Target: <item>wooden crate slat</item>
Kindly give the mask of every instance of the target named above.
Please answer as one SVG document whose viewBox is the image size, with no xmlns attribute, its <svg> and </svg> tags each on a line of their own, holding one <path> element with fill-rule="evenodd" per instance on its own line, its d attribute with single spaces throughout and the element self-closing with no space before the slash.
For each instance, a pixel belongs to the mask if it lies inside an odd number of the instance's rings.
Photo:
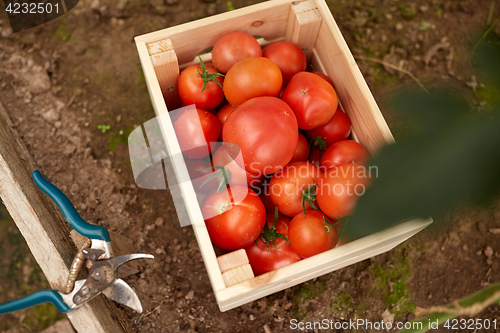
<svg viewBox="0 0 500 333">
<path fill-rule="evenodd" d="M 361 144 L 363 144 L 371 154 L 376 153 L 383 145 L 394 142 L 393 136 L 375 101 L 373 96 L 356 63 L 328 7 L 324 1 L 315 1 L 323 18 L 323 24 L 321 25 L 315 47 L 318 56 L 321 60 L 327 75 L 333 80 L 339 99 L 351 120 L 352 126 Z"/>
<path fill-rule="evenodd" d="M 2 104 L 0 102 L 0 197 L 27 243 L 33 255 L 53 289 L 62 290 L 69 273 L 68 268 L 77 250 L 69 238 L 70 227 L 63 219 L 55 206 L 42 191 L 37 188 L 32 179 L 31 172 L 37 168 L 31 156 L 22 142 Z M 68 313 L 69 318 L 77 331 L 83 333 L 87 332 L 106 333 L 127 331 L 116 320 L 117 315 L 113 305 L 107 304 L 103 296 L 99 296 L 83 306 Z"/>
<path fill-rule="evenodd" d="M 172 156 L 180 156 L 181 150 L 176 138 L 174 129 L 161 90 L 159 83 L 155 75 L 155 71 L 145 42 L 138 41 L 136 44 L 145 76 L 153 107 L 156 115 L 162 117 L 160 124 L 168 152 Z M 199 205 L 196 199 L 192 200 L 185 199 L 186 209 L 189 216 L 179 218 L 189 218 L 199 245 L 201 249 L 209 248 L 210 251 L 201 250 L 201 252 L 213 290 L 217 291 L 225 288 L 225 284 L 222 277 L 222 274 L 218 266 L 217 259 L 211 243 Z M 197 198 L 192 183 L 184 183 L 179 184 L 181 195 L 185 198 Z M 186 165 L 174 158 L 175 167 L 186 169 Z M 183 171 L 187 174 L 187 169 Z"/>
<path fill-rule="evenodd" d="M 151 43 L 146 45 L 148 49 L 155 72 L 164 98 L 168 108 L 172 110 L 179 107 L 181 103 L 179 96 L 177 83 L 179 75 L 179 66 L 176 55 L 171 41 L 169 38 Z"/>
<path fill-rule="evenodd" d="M 427 220 L 414 220 L 396 226 L 392 228 L 343 245 L 290 265 L 227 288 L 217 293 L 218 300 L 221 311 L 226 311 L 249 302 L 296 285 L 341 268 L 388 251 L 426 227 L 433 222 L 431 218 Z"/>
<path fill-rule="evenodd" d="M 182 64 L 193 61 L 196 56 L 203 50 L 213 46 L 218 39 L 230 31 L 239 31 L 261 36 L 267 39 L 274 39 L 284 36 L 290 8 L 290 0 L 274 0 L 224 13 L 224 20 L 221 20 L 220 15 L 210 17 L 140 36 L 135 38 L 136 43 L 141 42 L 150 43 L 165 39 L 170 38 L 176 51 L 179 63 Z"/>
<path fill-rule="evenodd" d="M 292 42 L 298 45 L 304 52 L 308 61 L 310 60 L 317 37 L 322 20 L 322 17 L 317 8 L 316 4 L 311 0 L 305 0 L 307 1 L 293 2 L 289 14 L 285 36 L 285 40 Z"/>
<path fill-rule="evenodd" d="M 224 272 L 229 270 L 249 263 L 249 262 L 245 249 L 239 249 L 241 250 L 234 251 L 221 256 L 217 257 L 217 259 L 221 272 Z"/>
<path fill-rule="evenodd" d="M 223 278 L 227 288 L 228 287 L 229 287 L 251 279 L 255 276 L 254 275 L 251 267 L 250 264 L 245 264 L 226 271 L 222 273 Z"/>
</svg>

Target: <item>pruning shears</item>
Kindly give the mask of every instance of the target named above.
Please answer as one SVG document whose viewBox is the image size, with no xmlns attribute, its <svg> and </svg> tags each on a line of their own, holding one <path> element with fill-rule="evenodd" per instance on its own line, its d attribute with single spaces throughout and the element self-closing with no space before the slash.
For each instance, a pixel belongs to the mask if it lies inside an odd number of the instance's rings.
<svg viewBox="0 0 500 333">
<path fill-rule="evenodd" d="M 91 224 L 82 219 L 68 198 L 54 185 L 45 179 L 39 171 L 35 170 L 32 174 L 35 184 L 55 202 L 70 225 L 79 233 L 88 238 L 83 247 L 77 254 L 71 266 L 66 289 L 62 292 L 54 290 L 45 290 L 36 292 L 28 296 L 12 301 L 0 305 L 0 314 L 16 311 L 47 302 L 53 303 L 62 313 L 77 308 L 102 293 L 109 299 L 129 307 L 142 314 L 142 306 L 137 295 L 127 283 L 117 276 L 118 270 L 124 264 L 135 259 L 154 258 L 151 254 L 131 254 L 114 257 L 112 249 L 108 230 L 103 226 Z M 86 259 L 90 264 L 88 279 L 75 281 Z M 137 272 L 131 267 L 127 275 L 131 275 L 131 271 Z"/>
</svg>

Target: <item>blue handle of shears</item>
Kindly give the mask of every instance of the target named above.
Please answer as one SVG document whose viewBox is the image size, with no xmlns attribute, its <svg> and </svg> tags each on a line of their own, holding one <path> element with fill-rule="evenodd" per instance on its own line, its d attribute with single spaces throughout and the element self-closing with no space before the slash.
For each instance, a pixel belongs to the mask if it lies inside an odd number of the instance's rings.
<svg viewBox="0 0 500 333">
<path fill-rule="evenodd" d="M 91 224 L 82 219 L 66 195 L 54 185 L 45 179 L 39 171 L 35 170 L 32 174 L 35 184 L 55 202 L 61 211 L 65 218 L 74 229 L 82 235 L 92 239 L 101 240 L 109 242 L 110 240 L 110 236 L 108 230 L 102 226 Z"/>
<path fill-rule="evenodd" d="M 25 297 L 12 301 L 6 303 L 0 304 L 0 314 L 8 313 L 27 308 L 44 303 L 49 302 L 55 305 L 58 309 L 60 311 L 64 313 L 71 309 L 63 300 L 61 296 L 57 291 L 53 290 L 42 290 Z"/>
</svg>

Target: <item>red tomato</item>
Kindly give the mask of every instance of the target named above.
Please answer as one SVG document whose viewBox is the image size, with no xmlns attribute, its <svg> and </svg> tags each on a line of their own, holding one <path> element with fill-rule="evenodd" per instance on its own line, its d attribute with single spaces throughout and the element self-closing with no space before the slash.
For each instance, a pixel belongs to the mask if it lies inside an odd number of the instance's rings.
<svg viewBox="0 0 500 333">
<path fill-rule="evenodd" d="M 275 173 L 271 179 L 269 188 L 271 199 L 278 208 L 279 212 L 285 215 L 293 217 L 305 209 L 309 209 L 313 208 L 310 203 L 315 204 L 315 191 L 317 182 L 320 176 L 320 172 L 319 168 L 308 162 L 300 161 L 288 164 L 285 168 Z"/>
<path fill-rule="evenodd" d="M 325 80 L 335 89 L 335 87 L 333 81 L 328 76 L 323 73 L 319 72 L 314 72 L 314 74 L 324 79 Z"/>
<path fill-rule="evenodd" d="M 299 128 L 306 130 L 310 130 L 326 124 L 333 116 L 338 106 L 338 100 L 335 90 L 327 82 L 316 75 L 306 72 L 300 72 L 293 77 L 285 89 L 282 98 L 293 110 L 297 118 Z"/>
<path fill-rule="evenodd" d="M 277 237 L 277 232 L 287 239 L 290 219 L 282 215 L 277 215 L 275 221 L 275 214 L 266 214 L 267 226 L 254 243 L 245 248 L 250 264 L 255 275 L 260 275 L 286 266 L 301 260 L 301 258 L 284 239 Z"/>
<path fill-rule="evenodd" d="M 227 147 L 232 144 L 225 143 L 219 147 L 213 156 L 212 160 L 214 168 L 217 170 L 217 167 L 222 167 L 226 168 L 229 172 L 229 182 L 230 186 L 239 185 L 245 185 L 259 187 L 262 176 L 260 175 L 254 174 L 247 172 L 244 168 L 243 159 L 241 155 L 234 158 L 230 155 Z"/>
<path fill-rule="evenodd" d="M 350 163 L 339 165 L 328 170 L 322 174 L 318 182 L 317 201 L 320 208 L 327 216 L 335 220 L 339 220 L 351 214 L 354 208 L 358 197 L 363 194 L 369 182 L 369 174 L 366 168 L 363 166 Z"/>
<path fill-rule="evenodd" d="M 297 146 L 294 154 L 290 162 L 301 161 L 305 161 L 308 159 L 309 153 L 309 144 L 307 139 L 303 134 L 299 133 L 299 137 Z"/>
<path fill-rule="evenodd" d="M 219 193 L 213 192 L 208 197 L 203 205 L 202 211 L 210 238 L 215 245 L 227 250 L 234 250 L 246 247 L 256 240 L 263 228 L 266 220 L 266 213 L 263 203 L 255 192 L 245 186 L 234 186 Z M 236 200 L 233 198 L 242 198 L 242 201 Z"/>
<path fill-rule="evenodd" d="M 195 104 L 199 108 L 207 110 L 213 110 L 221 103 L 224 98 L 224 94 L 222 88 L 223 78 L 220 76 L 216 76 L 217 74 L 221 75 L 213 66 L 203 65 L 191 65 L 182 71 L 178 79 L 178 90 L 183 103 L 187 105 Z"/>
<path fill-rule="evenodd" d="M 221 126 L 222 128 L 226 120 L 229 115 L 235 108 L 235 107 L 229 104 L 227 104 L 218 111 L 216 115 L 219 120 L 221 124 Z"/>
<path fill-rule="evenodd" d="M 221 131 L 220 121 L 211 113 L 202 109 L 193 109 L 182 110 L 180 113 L 175 116 L 174 123 L 174 127 L 179 143 L 181 149 L 184 155 L 189 158 L 198 159 L 204 158 L 210 154 L 211 148 L 209 144 L 211 142 L 217 142 Z"/>
<path fill-rule="evenodd" d="M 348 138 L 351 132 L 351 123 L 347 115 L 339 108 L 338 108 L 332 118 L 324 125 L 308 131 L 306 131 L 306 136 L 311 140 L 317 137 L 322 137 L 326 142 L 326 147 L 328 147 L 335 142 L 346 139 Z"/>
<path fill-rule="evenodd" d="M 304 53 L 300 47 L 292 42 L 285 41 L 281 41 L 270 44 L 263 49 L 262 56 L 272 60 L 280 69 L 283 76 L 283 86 L 286 86 L 292 77 L 299 72 L 306 70 L 306 58 Z"/>
<path fill-rule="evenodd" d="M 331 249 L 334 248 L 338 240 L 338 234 L 333 222 L 324 216 L 321 212 L 314 210 L 307 210 L 304 218 L 304 212 L 298 213 L 292 220 L 290 223 L 289 232 L 289 240 L 296 253 L 303 258 L 307 258 Z"/>
<path fill-rule="evenodd" d="M 216 179 L 211 180 L 204 184 L 208 177 L 215 171 L 218 171 L 213 169 L 212 164 L 209 157 L 201 159 L 190 159 L 186 158 L 185 161 L 190 178 L 192 181 L 194 189 L 198 193 L 207 193 L 217 189 L 218 183 Z"/>
<path fill-rule="evenodd" d="M 246 58 L 235 64 L 227 73 L 223 84 L 225 97 L 231 105 L 237 106 L 252 98 L 262 96 L 271 96 L 276 97 L 280 94 L 282 86 L 282 75 L 279 67 L 270 60 L 262 57 L 256 58 Z"/>
<path fill-rule="evenodd" d="M 286 166 L 293 156 L 298 142 L 298 130 L 296 118 L 289 106 L 280 99 L 273 97 L 258 97 L 247 101 L 234 110 L 225 122 L 223 129 L 223 141 L 237 144 L 229 147 L 231 156 L 239 154 L 238 146 L 241 150 L 246 170 L 252 173 L 263 174 L 272 174 Z"/>
<path fill-rule="evenodd" d="M 212 61 L 215 67 L 222 73 L 227 73 L 233 65 L 242 60 L 249 57 L 262 57 L 262 50 L 260 45 L 255 38 L 248 34 L 241 32 L 233 32 L 225 35 L 218 40 L 215 44 L 212 51 Z"/>
<path fill-rule="evenodd" d="M 341 140 L 331 145 L 322 155 L 320 162 L 320 164 L 322 171 L 327 170 L 337 165 L 351 163 L 355 163 L 361 165 L 365 165 L 369 158 L 369 154 L 365 148 L 360 144 L 352 140 Z"/>
<path fill-rule="evenodd" d="M 269 181 L 266 181 L 262 187 L 260 194 L 260 197 L 265 207 L 267 213 L 270 214 L 274 213 L 276 206 L 271 199 L 270 195 L 269 186 Z"/>
</svg>

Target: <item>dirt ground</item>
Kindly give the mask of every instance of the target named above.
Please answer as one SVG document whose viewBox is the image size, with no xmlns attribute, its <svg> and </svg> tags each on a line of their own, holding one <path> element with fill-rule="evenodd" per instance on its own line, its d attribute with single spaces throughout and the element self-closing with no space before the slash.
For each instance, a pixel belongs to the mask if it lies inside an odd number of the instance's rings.
<svg viewBox="0 0 500 333">
<path fill-rule="evenodd" d="M 126 279 L 142 301 L 145 312 L 142 316 L 119 306 L 121 313 L 137 332 L 289 332 L 292 318 L 304 321 L 362 319 L 405 321 L 414 319 L 414 308 L 446 304 L 500 280 L 500 200 L 481 210 L 465 204 L 449 213 L 441 227 L 431 227 L 389 252 L 223 313 L 219 311 L 192 229 L 178 225 L 174 206 L 169 192 L 145 190 L 135 187 L 128 156 L 127 137 L 131 130 L 154 116 L 133 38 L 141 34 L 227 11 L 227 1 L 175 0 L 81 0 L 75 9 L 61 18 L 25 32 L 11 34 L 6 15 L 0 14 L 0 100 L 8 110 L 17 130 L 45 176 L 65 192 L 85 220 L 102 225 L 133 240 L 138 253 L 153 253 L 157 259 L 147 265 L 142 273 Z M 427 86 L 446 83 L 459 89 L 473 107 L 479 108 L 496 99 L 471 66 L 467 30 L 475 39 L 475 32 L 484 33 L 492 0 L 418 0 L 414 1 L 390 0 L 329 0 L 329 5 L 354 55 L 387 61 L 412 72 Z M 6 211 L 2 209 L 0 221 L 0 303 L 21 296 L 47 286 Z M 389 106 L 390 95 L 397 87 L 412 81 L 408 76 L 368 60 L 359 60 L 359 65 L 396 138 L 405 134 L 405 124 Z M 7 332 L 38 332 L 63 317 L 50 306 L 7 315 L 1 319 L 0 330 Z M 494 305 L 475 318 L 500 320 L 500 306 Z M 261 1 L 236 0 L 231 3 L 237 8 Z M 493 12 L 493 21 L 500 15 L 500 4 Z M 99 125 L 109 125 L 109 130 L 98 129 Z"/>
</svg>

